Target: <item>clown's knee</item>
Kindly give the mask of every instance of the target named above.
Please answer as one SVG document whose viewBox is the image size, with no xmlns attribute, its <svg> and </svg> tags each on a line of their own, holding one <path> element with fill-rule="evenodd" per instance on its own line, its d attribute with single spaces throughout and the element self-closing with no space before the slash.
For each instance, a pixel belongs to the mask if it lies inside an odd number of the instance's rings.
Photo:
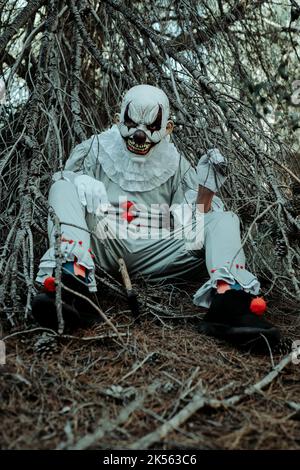
<svg viewBox="0 0 300 470">
<path fill-rule="evenodd" d="M 53 183 L 50 188 L 48 202 L 53 207 L 58 208 L 62 206 L 67 207 L 69 202 L 76 205 L 81 206 L 79 199 L 77 190 L 73 182 L 76 175 L 72 172 L 58 172 L 53 175 Z"/>
<path fill-rule="evenodd" d="M 234 223 L 234 224 L 239 226 L 240 225 L 240 221 L 239 217 L 235 212 L 231 211 L 227 211 L 223 213 L 226 214 L 227 214 L 228 219 Z"/>
<path fill-rule="evenodd" d="M 214 219 L 220 221 L 220 222 L 229 223 L 231 222 L 239 225 L 240 221 L 240 220 L 238 216 L 235 212 L 231 211 L 224 211 L 222 212 L 214 212 Z"/>
</svg>

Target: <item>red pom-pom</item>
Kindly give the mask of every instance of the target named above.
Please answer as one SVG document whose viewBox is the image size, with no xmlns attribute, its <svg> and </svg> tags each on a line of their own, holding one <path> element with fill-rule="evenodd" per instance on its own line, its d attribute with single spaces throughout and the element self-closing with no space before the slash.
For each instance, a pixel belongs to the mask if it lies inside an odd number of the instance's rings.
<svg viewBox="0 0 300 470">
<path fill-rule="evenodd" d="M 255 314 L 261 316 L 259 315 L 263 315 L 267 307 L 266 301 L 261 297 L 257 297 L 253 299 L 252 300 L 250 304 L 250 311 Z"/>
<path fill-rule="evenodd" d="M 55 277 L 49 276 L 51 277 L 47 277 L 44 282 L 44 287 L 46 291 L 51 292 L 55 292 L 56 288 L 55 281 Z"/>
</svg>

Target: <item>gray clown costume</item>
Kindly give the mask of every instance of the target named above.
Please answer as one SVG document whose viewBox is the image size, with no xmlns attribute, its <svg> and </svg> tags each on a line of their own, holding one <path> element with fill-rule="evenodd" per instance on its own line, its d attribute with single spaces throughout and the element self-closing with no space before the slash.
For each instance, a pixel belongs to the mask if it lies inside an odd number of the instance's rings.
<svg viewBox="0 0 300 470">
<path fill-rule="evenodd" d="M 119 270 L 118 258 L 123 257 L 131 276 L 157 281 L 175 278 L 192 278 L 201 273 L 200 260 L 204 255 L 209 279 L 194 295 L 194 304 L 209 308 L 218 280 L 223 280 L 230 284 L 238 283 L 247 292 L 257 295 L 260 288 L 257 278 L 245 268 L 245 258 L 241 243 L 238 217 L 230 211 L 225 211 L 221 200 L 214 195 L 211 210 L 203 215 L 202 223 L 203 239 L 193 244 L 183 232 L 195 229 L 195 204 L 199 182 L 199 174 L 179 152 L 164 131 L 169 115 L 169 104 L 166 95 L 159 89 L 146 85 L 140 85 L 128 91 L 122 103 L 120 123 L 101 133 L 93 136 L 75 147 L 65 165 L 64 171 L 56 173 L 53 177 L 54 182 L 50 190 L 49 203 L 60 220 L 62 235 L 61 249 L 65 261 L 75 261 L 85 267 L 88 274 L 88 285 L 91 292 L 97 290 L 94 273 L 94 260 L 106 271 L 114 274 Z M 84 174 L 103 183 L 109 204 L 99 208 L 96 214 L 88 212 L 79 197 L 75 179 Z M 49 219 L 48 227 L 50 246 L 40 261 L 37 281 L 43 283 L 48 276 L 52 276 L 55 265 L 54 241 L 55 227 Z M 137 155 L 129 148 L 135 145 L 131 137 L 136 131 L 145 133 L 148 139 L 136 148 L 147 151 L 147 155 Z M 183 204 L 188 204 L 191 209 L 186 217 L 180 209 Z M 170 212 L 157 209 L 158 205 L 171 208 Z M 151 122 L 159 120 L 156 130 L 151 129 Z M 122 230 L 126 230 L 126 237 L 122 236 Z M 149 223 L 149 212 L 152 216 Z"/>
</svg>

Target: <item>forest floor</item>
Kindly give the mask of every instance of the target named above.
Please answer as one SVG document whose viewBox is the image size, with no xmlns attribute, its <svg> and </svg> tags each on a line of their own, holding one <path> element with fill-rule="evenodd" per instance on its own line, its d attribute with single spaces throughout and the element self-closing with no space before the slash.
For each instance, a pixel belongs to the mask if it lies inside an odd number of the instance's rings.
<svg viewBox="0 0 300 470">
<path fill-rule="evenodd" d="M 114 299 L 114 308 L 108 298 L 102 306 L 118 330 L 120 337 L 116 336 L 108 325 L 103 323 L 92 329 L 79 331 L 59 337 L 47 332 L 53 342 L 52 354 L 37 350 L 37 343 L 44 331 L 32 327 L 14 336 L 11 331 L 5 341 L 7 352 L 6 365 L 0 366 L 1 448 L 6 449 L 146 449 L 300 449 L 300 364 L 287 363 L 275 377 L 268 375 L 283 358 L 284 353 L 274 352 L 259 356 L 197 333 L 197 323 L 203 314 L 192 304 L 189 292 L 175 288 L 156 292 L 159 299 L 177 310 L 175 317 L 144 312 L 139 323 L 134 322 L 125 301 Z M 296 317 L 271 307 L 268 316 L 290 340 L 296 338 Z M 270 380 L 255 389 L 250 387 L 266 377 Z"/>
</svg>

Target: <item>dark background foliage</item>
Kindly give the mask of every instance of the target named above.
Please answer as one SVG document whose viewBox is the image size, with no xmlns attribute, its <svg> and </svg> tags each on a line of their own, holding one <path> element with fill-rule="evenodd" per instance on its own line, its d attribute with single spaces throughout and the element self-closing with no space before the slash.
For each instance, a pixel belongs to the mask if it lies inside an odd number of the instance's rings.
<svg viewBox="0 0 300 470">
<path fill-rule="evenodd" d="M 110 126 L 119 107 L 123 92 L 135 84 L 148 83 L 162 87 L 170 97 L 173 118 L 176 125 L 173 138 L 180 151 L 194 164 L 205 150 L 217 145 L 230 161 L 230 175 L 221 195 L 227 206 L 240 215 L 250 268 L 260 276 L 266 292 L 279 293 L 288 307 L 295 308 L 300 297 L 299 274 L 299 210 L 300 206 L 299 137 L 299 3 L 260 0 L 252 1 L 182 1 L 162 0 L 155 2 L 120 1 L 116 0 L 94 1 L 31 0 L 27 1 L 0 1 L 1 22 L 0 39 L 0 72 L 7 85 L 6 101 L 1 107 L 0 150 L 1 245 L 0 262 L 3 279 L 0 298 L 2 309 L 12 325 L 29 316 L 31 298 L 35 291 L 34 277 L 39 258 L 47 244 L 46 234 L 47 196 L 53 172 L 61 168 L 74 144 Z"/>
</svg>

